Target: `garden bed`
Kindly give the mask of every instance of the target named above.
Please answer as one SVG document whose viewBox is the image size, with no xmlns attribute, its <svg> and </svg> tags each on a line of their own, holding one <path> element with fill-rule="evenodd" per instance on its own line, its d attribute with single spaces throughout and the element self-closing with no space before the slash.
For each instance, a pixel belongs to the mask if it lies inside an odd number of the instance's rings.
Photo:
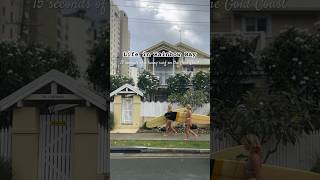
<svg viewBox="0 0 320 180">
<path fill-rule="evenodd" d="M 150 129 L 144 128 L 140 128 L 138 131 L 138 133 L 164 133 L 165 131 L 164 132 L 164 127 L 160 128 L 160 127 L 158 128 L 154 128 Z M 191 129 L 194 131 L 194 132 L 201 135 L 202 134 L 210 134 L 210 128 L 208 127 L 204 128 Z M 184 133 L 185 130 L 184 127 L 180 126 L 178 126 L 176 127 L 175 128 L 178 133 Z"/>
</svg>

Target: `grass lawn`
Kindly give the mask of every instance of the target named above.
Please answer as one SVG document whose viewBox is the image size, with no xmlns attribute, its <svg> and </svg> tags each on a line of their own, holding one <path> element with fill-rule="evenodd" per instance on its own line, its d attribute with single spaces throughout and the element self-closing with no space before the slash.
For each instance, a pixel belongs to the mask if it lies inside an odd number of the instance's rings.
<svg viewBox="0 0 320 180">
<path fill-rule="evenodd" d="M 182 141 L 176 140 L 169 140 L 171 141 L 165 140 L 120 140 L 112 140 L 111 142 L 111 146 L 116 146 L 120 147 L 125 146 L 141 146 L 150 147 L 169 148 L 188 148 L 205 149 L 209 149 L 210 147 L 210 142 L 208 141 L 188 141 L 180 140 Z"/>
</svg>

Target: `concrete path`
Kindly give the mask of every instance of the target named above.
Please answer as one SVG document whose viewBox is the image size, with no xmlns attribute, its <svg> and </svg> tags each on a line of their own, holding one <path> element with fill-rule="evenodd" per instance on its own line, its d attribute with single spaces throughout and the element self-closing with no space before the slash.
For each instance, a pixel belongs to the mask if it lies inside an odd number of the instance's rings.
<svg viewBox="0 0 320 180">
<path fill-rule="evenodd" d="M 178 134 L 166 136 L 164 136 L 164 133 L 143 133 L 127 134 L 119 133 L 117 134 L 110 134 L 110 139 L 113 140 L 184 140 L 185 136 L 185 134 Z M 210 135 L 208 134 L 203 135 L 203 134 L 198 137 L 190 136 L 190 140 L 195 141 L 210 141 Z"/>
</svg>

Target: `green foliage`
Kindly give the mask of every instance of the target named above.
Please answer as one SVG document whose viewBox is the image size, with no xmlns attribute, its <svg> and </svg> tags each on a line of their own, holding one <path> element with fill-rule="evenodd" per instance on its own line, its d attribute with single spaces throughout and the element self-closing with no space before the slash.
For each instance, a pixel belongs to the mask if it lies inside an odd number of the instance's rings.
<svg viewBox="0 0 320 180">
<path fill-rule="evenodd" d="M 320 55 L 320 32 L 318 31 L 312 34 L 295 28 L 288 28 L 279 35 L 262 54 L 262 62 L 264 66 L 264 70 L 268 75 L 271 85 L 271 89 L 274 91 L 286 91 L 291 90 L 295 91 L 297 95 L 302 96 L 307 99 L 319 102 L 320 98 L 320 63 L 319 59 Z"/>
<path fill-rule="evenodd" d="M 141 73 L 138 78 L 138 84 L 137 84 L 139 88 L 145 92 L 149 97 L 150 100 L 153 95 L 154 91 L 156 91 L 159 85 L 159 78 L 147 71 L 145 71 Z"/>
<path fill-rule="evenodd" d="M 147 124 L 148 123 L 144 122 L 142 127 L 141 128 L 141 129 L 150 130 L 153 128 L 149 128 L 148 129 Z"/>
<path fill-rule="evenodd" d="M 242 97 L 242 100 L 237 103 L 217 100 L 214 102 L 216 115 L 214 118 L 215 122 L 215 128 L 217 128 L 223 132 L 231 136 L 234 140 L 240 144 L 242 136 L 249 134 L 254 134 L 258 136 L 262 144 L 269 142 L 275 142 L 273 149 L 269 149 L 265 158 L 265 162 L 272 153 L 276 152 L 277 148 L 280 143 L 286 144 L 290 143 L 295 144 L 299 135 L 304 132 L 308 133 L 313 130 L 313 126 L 311 124 L 311 119 L 310 112 L 305 104 L 301 104 L 301 98 L 285 93 L 274 95 L 265 95 L 249 92 Z"/>
<path fill-rule="evenodd" d="M 129 78 L 125 76 L 121 75 L 111 75 L 111 92 L 126 84 L 129 84 L 134 86 L 134 82 L 132 78 Z"/>
<path fill-rule="evenodd" d="M 254 56 L 256 44 L 256 40 L 252 41 L 245 40 L 241 35 L 233 39 L 226 39 L 223 37 L 213 37 L 212 40 L 211 52 L 213 55 L 213 59 L 211 62 L 211 69 L 212 73 L 211 76 L 213 84 L 212 86 L 213 90 L 212 96 L 216 98 L 222 99 L 229 100 L 234 102 L 238 100 L 245 91 L 243 88 L 243 83 L 253 72 L 256 68 L 255 56 Z"/>
<path fill-rule="evenodd" d="M 194 90 L 201 90 L 208 93 L 209 95 L 210 87 L 210 74 L 206 72 L 200 71 L 198 72 L 194 75 L 192 79 L 192 83 Z"/>
<path fill-rule="evenodd" d="M 111 112 L 110 111 L 108 120 L 109 126 L 109 130 L 112 130 L 113 129 L 115 124 L 114 119 L 114 114 L 115 113 Z"/>
<path fill-rule="evenodd" d="M 316 173 L 320 173 L 320 158 L 319 157 L 317 158 L 315 163 L 311 169 L 311 171 Z"/>
<path fill-rule="evenodd" d="M 188 104 L 190 104 L 195 110 L 197 107 L 201 107 L 203 104 L 208 102 L 209 100 L 209 99 L 206 93 L 200 90 L 195 91 L 191 90 L 187 90 L 184 94 L 173 94 L 169 95 L 168 100 L 169 102 L 173 103 L 177 103 L 180 105 L 185 106 Z"/>
<path fill-rule="evenodd" d="M 10 162 L 0 157 L 0 179 L 3 180 L 11 180 L 12 178 L 12 167 Z"/>
<path fill-rule="evenodd" d="M 75 59 L 72 53 L 68 51 L 55 50 L 49 47 L 47 47 L 41 44 L 35 44 L 37 43 L 29 44 L 0 41 L 0 80 L 0 99 L 2 99 L 33 80 L 44 74 L 52 69 L 56 69 L 60 71 L 73 77 L 79 77 L 79 72 L 78 68 L 75 63 Z"/>
<path fill-rule="evenodd" d="M 167 79 L 168 91 L 169 95 L 174 94 L 178 94 L 182 95 L 183 94 L 188 90 L 188 86 L 190 85 L 190 76 L 186 74 L 179 73 L 174 76 L 172 76 Z"/>
<path fill-rule="evenodd" d="M 99 42 L 95 44 L 93 48 L 90 52 L 90 56 L 89 63 L 87 70 L 87 78 L 93 85 L 95 90 L 100 91 L 105 91 L 108 87 L 109 75 L 108 77 L 109 67 L 107 64 L 107 62 L 109 58 L 109 42 L 107 37 L 108 33 L 109 32 L 106 32 L 102 34 L 102 37 Z"/>
</svg>

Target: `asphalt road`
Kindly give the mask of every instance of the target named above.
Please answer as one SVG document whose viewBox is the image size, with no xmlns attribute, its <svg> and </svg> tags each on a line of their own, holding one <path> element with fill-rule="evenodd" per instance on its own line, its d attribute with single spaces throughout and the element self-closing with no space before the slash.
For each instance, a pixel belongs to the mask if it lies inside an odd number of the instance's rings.
<svg viewBox="0 0 320 180">
<path fill-rule="evenodd" d="M 111 180 L 176 180 L 209 180 L 210 176 L 210 161 L 207 156 L 191 155 L 163 155 L 159 156 L 149 155 L 142 157 L 139 155 L 127 155 L 119 154 L 117 155 L 111 155 L 111 169 L 110 167 Z"/>
</svg>

